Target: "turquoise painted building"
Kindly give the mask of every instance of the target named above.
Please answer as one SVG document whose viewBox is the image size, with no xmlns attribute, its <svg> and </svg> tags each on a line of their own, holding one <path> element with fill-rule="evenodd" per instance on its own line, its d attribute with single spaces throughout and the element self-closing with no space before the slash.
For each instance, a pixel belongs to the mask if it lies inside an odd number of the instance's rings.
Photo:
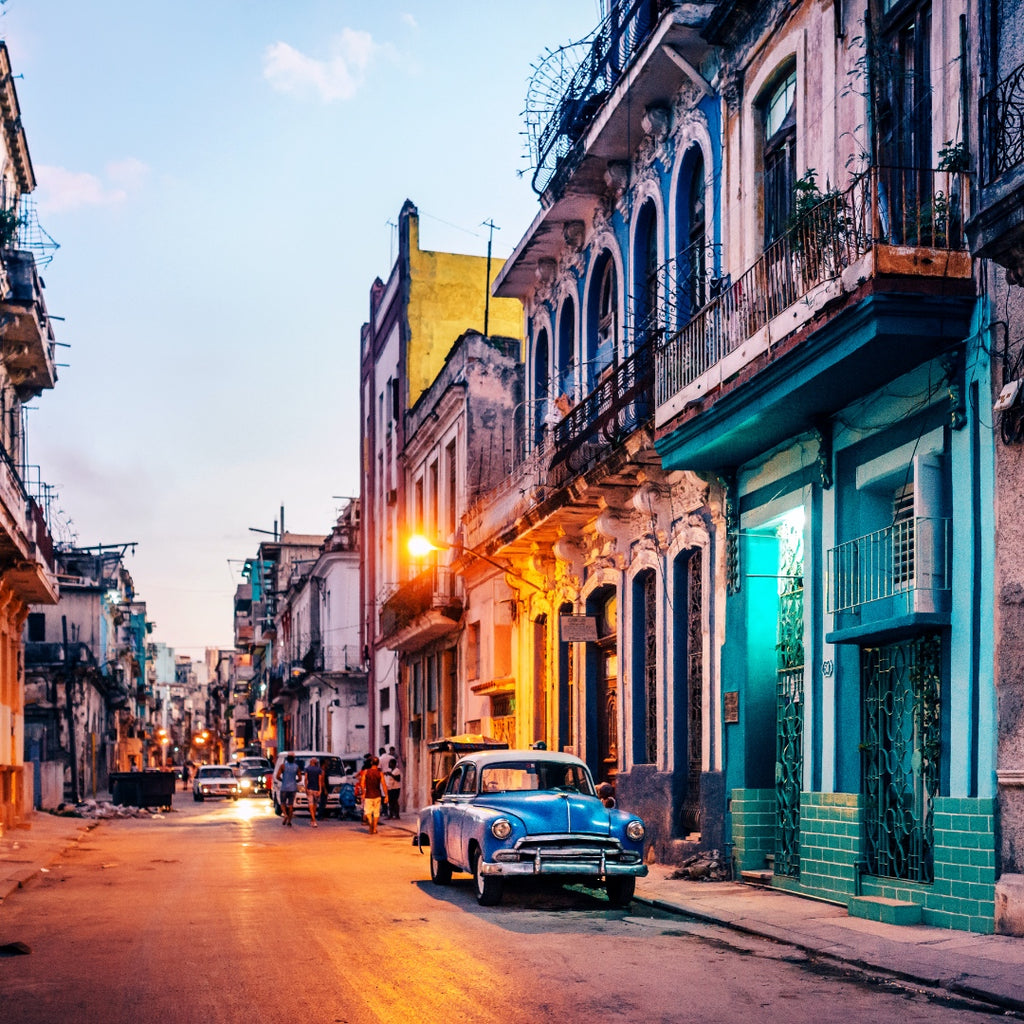
<svg viewBox="0 0 1024 1024">
<path fill-rule="evenodd" d="M 816 4 L 776 5 L 738 2 L 719 3 L 703 35 L 720 50 L 716 85 L 723 93 L 723 276 L 718 294 L 659 348 L 655 369 L 657 445 L 664 469 L 696 472 L 722 499 L 720 703 L 728 839 L 735 867 L 751 881 L 844 903 L 858 916 L 993 931 L 996 870 L 995 701 L 993 682 L 993 451 L 989 346 L 964 229 L 970 205 L 957 95 L 961 43 L 956 18 L 931 18 L 929 3 L 852 3 L 828 12 Z"/>
</svg>

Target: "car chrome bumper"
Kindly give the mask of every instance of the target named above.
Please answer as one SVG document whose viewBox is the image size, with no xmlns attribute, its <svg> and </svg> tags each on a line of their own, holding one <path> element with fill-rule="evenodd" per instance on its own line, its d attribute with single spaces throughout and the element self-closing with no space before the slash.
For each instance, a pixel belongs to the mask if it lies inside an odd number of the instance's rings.
<svg viewBox="0 0 1024 1024">
<path fill-rule="evenodd" d="M 566 859 L 551 856 L 547 857 L 536 857 L 529 860 L 482 862 L 479 869 L 481 874 L 506 876 L 549 875 L 614 876 L 628 875 L 643 877 L 648 874 L 648 867 L 641 862 L 629 863 L 597 857 L 584 859 Z"/>
</svg>

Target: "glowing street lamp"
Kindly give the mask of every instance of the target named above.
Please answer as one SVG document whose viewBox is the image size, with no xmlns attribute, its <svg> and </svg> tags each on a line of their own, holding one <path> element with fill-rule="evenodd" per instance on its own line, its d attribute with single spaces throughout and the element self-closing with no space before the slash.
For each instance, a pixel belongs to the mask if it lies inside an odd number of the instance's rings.
<svg viewBox="0 0 1024 1024">
<path fill-rule="evenodd" d="M 499 562 L 487 554 L 461 544 L 453 545 L 438 541 L 432 541 L 423 535 L 415 534 L 408 538 L 406 546 L 411 556 L 415 559 L 423 559 L 433 552 L 444 550 L 455 550 L 459 556 L 465 554 L 472 555 L 491 565 L 519 581 L 545 594 L 545 588 L 524 577 L 519 570 L 513 567 Z"/>
</svg>

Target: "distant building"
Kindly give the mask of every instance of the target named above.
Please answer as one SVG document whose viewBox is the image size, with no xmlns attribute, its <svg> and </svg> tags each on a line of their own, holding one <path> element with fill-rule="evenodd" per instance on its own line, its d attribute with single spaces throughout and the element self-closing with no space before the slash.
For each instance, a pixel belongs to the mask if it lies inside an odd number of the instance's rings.
<svg viewBox="0 0 1024 1024">
<path fill-rule="evenodd" d="M 293 747 L 345 754 L 364 754 L 368 740 L 367 676 L 361 634 L 359 599 L 360 553 L 360 519 L 358 498 L 349 500 L 315 558 L 293 563 L 290 578 L 277 606 L 277 630 L 282 669 L 281 688 L 275 699 Z"/>
<path fill-rule="evenodd" d="M 278 607 L 297 564 L 309 562 L 317 557 L 324 540 L 322 535 L 279 532 L 275 529 L 274 538 L 261 543 L 255 556 L 246 560 L 242 572 L 243 579 L 236 589 L 234 601 L 236 657 L 226 698 L 229 706 L 233 732 L 232 754 L 242 750 L 246 753 L 271 757 L 289 746 L 293 747 L 294 724 L 285 714 L 287 699 L 283 694 L 286 660 L 278 642 Z"/>
<path fill-rule="evenodd" d="M 60 803 L 89 797 L 106 797 L 110 772 L 127 771 L 161 763 L 156 676 L 146 670 L 150 649 L 144 604 L 136 599 L 132 578 L 123 564 L 124 546 L 63 549 L 55 555 L 61 600 L 55 605 L 32 605 L 25 626 L 25 758 L 33 773 L 34 806 L 51 809 Z M 164 673 L 173 672 L 173 665 L 164 664 Z"/>
</svg>

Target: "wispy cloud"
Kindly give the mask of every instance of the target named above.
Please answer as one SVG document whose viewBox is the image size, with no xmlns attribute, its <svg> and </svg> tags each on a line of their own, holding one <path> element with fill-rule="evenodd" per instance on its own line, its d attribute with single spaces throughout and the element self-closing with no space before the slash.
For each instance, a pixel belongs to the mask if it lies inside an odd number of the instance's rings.
<svg viewBox="0 0 1024 1024">
<path fill-rule="evenodd" d="M 301 96 L 314 96 L 325 102 L 351 99 L 363 84 L 369 67 L 378 53 L 385 48 L 375 42 L 369 33 L 346 28 L 331 40 L 328 56 L 324 59 L 318 59 L 302 53 L 283 41 L 274 43 L 265 50 L 263 70 L 265 79 L 279 92 Z"/>
<path fill-rule="evenodd" d="M 102 177 L 88 172 L 74 171 L 61 167 L 42 165 L 37 167 L 39 209 L 48 213 L 69 211 L 89 206 L 110 206 L 122 203 L 142 188 L 150 172 L 149 166 L 134 157 L 108 163 Z"/>
<path fill-rule="evenodd" d="M 408 27 L 414 30 L 418 29 L 418 24 L 414 15 L 411 13 L 406 12 L 401 15 L 401 21 Z"/>
</svg>

